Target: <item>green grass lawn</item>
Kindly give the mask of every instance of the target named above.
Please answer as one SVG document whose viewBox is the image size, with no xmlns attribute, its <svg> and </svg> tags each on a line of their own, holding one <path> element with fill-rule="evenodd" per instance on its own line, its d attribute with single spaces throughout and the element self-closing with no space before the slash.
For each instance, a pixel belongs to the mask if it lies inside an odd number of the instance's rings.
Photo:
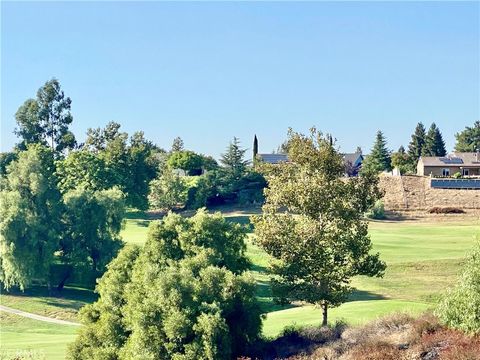
<svg viewBox="0 0 480 360">
<path fill-rule="evenodd" d="M 433 307 L 447 287 L 454 282 L 463 262 L 463 258 L 475 241 L 475 235 L 480 233 L 480 222 L 471 220 L 428 221 L 407 220 L 403 221 L 378 221 L 370 223 L 370 233 L 375 251 L 381 252 L 381 257 L 388 265 L 384 278 L 356 277 L 352 283 L 357 289 L 352 295 L 350 301 L 330 311 L 329 316 L 330 321 L 341 319 L 351 324 L 360 324 L 389 313 L 399 311 L 417 313 Z M 321 311 L 312 306 L 295 304 L 287 307 L 276 305 L 272 300 L 267 270 L 269 259 L 267 254 L 255 244 L 253 234 L 249 234 L 247 242 L 247 254 L 253 264 L 252 271 L 258 283 L 258 297 L 267 316 L 264 322 L 264 335 L 272 337 L 277 336 L 286 325 L 312 325 L 321 323 Z M 2 350 L 21 349 L 40 349 L 52 358 L 60 358 L 65 348 L 65 344 L 73 339 L 75 330 L 68 327 L 50 324 L 44 325 L 34 320 L 25 319 L 31 331 L 26 332 L 22 321 L 11 321 L 4 326 L 4 321 L 1 317 Z M 60 296 L 49 296 L 43 288 L 32 288 L 24 294 L 17 292 L 1 295 L 0 300 L 3 305 L 39 314 L 75 321 L 75 314 L 80 307 L 96 298 L 94 293 L 89 289 L 66 288 Z M 144 244 L 150 220 L 144 214 L 130 212 L 121 235 L 128 244 Z M 230 221 L 248 225 L 251 212 L 238 209 L 225 215 Z"/>
<path fill-rule="evenodd" d="M 22 355 L 27 359 L 40 359 L 51 360 L 64 359 L 67 345 L 75 339 L 77 329 L 79 327 L 53 324 L 26 318 L 11 314 L 0 312 L 0 322 L 1 326 L 0 337 L 0 359 L 16 359 L 15 355 Z"/>
</svg>

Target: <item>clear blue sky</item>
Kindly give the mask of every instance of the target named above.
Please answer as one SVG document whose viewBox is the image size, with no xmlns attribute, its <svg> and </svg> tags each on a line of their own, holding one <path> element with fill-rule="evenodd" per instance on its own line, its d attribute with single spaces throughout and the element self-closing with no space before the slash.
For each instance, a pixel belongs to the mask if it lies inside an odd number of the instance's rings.
<svg viewBox="0 0 480 360">
<path fill-rule="evenodd" d="M 47 3 L 1 2 L 1 150 L 9 150 L 16 141 L 13 131 L 15 110 L 48 79 L 56 77 L 73 101 L 74 131 L 79 140 L 84 140 L 86 128 L 103 126 L 110 120 L 118 121 L 126 131 L 144 130 L 148 138 L 168 149 L 175 136 L 181 136 L 189 149 L 218 156 L 233 136 L 239 137 L 245 146 L 251 148 L 252 136 L 257 133 L 261 152 L 269 152 L 284 140 L 288 126 L 303 132 L 313 125 L 334 135 L 343 151 L 353 151 L 357 145 L 369 152 L 376 130 L 383 129 L 392 150 L 407 144 L 416 122 L 421 121 L 428 126 L 433 120 L 441 128 L 450 151 L 454 144 L 454 133 L 480 119 L 479 3 L 430 2 L 332 3 L 203 3 L 51 2 Z"/>
</svg>

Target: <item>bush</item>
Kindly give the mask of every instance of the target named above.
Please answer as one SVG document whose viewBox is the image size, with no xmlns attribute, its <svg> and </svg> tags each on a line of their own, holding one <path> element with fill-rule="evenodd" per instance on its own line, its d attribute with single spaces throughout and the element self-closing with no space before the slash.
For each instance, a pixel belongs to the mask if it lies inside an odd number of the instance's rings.
<svg viewBox="0 0 480 360">
<path fill-rule="evenodd" d="M 477 242 L 472 253 L 469 257 L 462 274 L 458 283 L 454 288 L 449 290 L 436 310 L 436 314 L 445 325 L 465 332 L 471 334 L 480 334 L 480 242 Z"/>
<path fill-rule="evenodd" d="M 210 197 L 212 192 L 212 188 L 206 176 L 196 176 L 193 181 L 187 181 L 187 189 L 188 187 L 187 196 L 186 207 L 189 209 L 198 209 L 207 206 L 209 197 Z"/>
<path fill-rule="evenodd" d="M 367 212 L 366 216 L 371 219 L 376 219 L 378 220 L 385 219 L 385 213 L 384 204 L 382 200 L 377 200 L 372 208 L 369 212 Z"/>
<path fill-rule="evenodd" d="M 458 179 L 462 177 L 462 174 L 459 172 L 455 172 L 457 173 L 454 173 L 452 177 L 456 179 Z"/>
<path fill-rule="evenodd" d="M 434 207 L 430 209 L 429 208 L 428 213 L 433 214 L 462 214 L 466 212 L 462 209 L 453 207 Z"/>
</svg>

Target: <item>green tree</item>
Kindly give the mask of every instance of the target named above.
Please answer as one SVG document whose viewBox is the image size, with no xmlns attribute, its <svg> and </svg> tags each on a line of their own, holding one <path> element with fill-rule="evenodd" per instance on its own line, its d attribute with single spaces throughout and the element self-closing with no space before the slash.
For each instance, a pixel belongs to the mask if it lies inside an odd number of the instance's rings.
<svg viewBox="0 0 480 360">
<path fill-rule="evenodd" d="M 82 321 L 86 326 L 81 329 L 79 334 L 74 343 L 69 346 L 69 350 L 67 356 L 68 359 L 118 359 L 118 351 L 124 344 L 128 338 L 130 331 L 125 327 L 123 310 L 126 304 L 127 292 L 127 285 L 131 282 L 132 270 L 140 252 L 139 246 L 127 246 L 120 251 L 118 255 L 108 266 L 108 270 L 99 280 L 95 290 L 99 295 L 99 300 L 92 304 L 88 304 L 80 309 L 79 316 Z"/>
<path fill-rule="evenodd" d="M 0 252 L 0 280 L 6 288 L 17 285 L 23 289 L 35 279 L 48 283 L 50 267 L 54 260 L 54 252 L 58 247 L 61 231 L 59 220 L 62 214 L 61 195 L 57 188 L 57 180 L 55 176 L 55 169 L 51 150 L 39 144 L 33 144 L 28 146 L 27 150 L 18 154 L 18 159 L 10 164 L 4 184 L 0 193 Z"/>
<path fill-rule="evenodd" d="M 245 160 L 245 155 L 246 149 L 244 149 L 240 146 L 240 142 L 238 138 L 234 137 L 232 143 L 231 141 L 226 151 L 221 157 L 220 161 L 231 178 L 236 179 L 240 179 L 244 174 L 249 163 L 248 160 Z"/>
<path fill-rule="evenodd" d="M 419 122 L 416 127 L 414 133 L 412 134 L 408 149 L 408 153 L 412 167 L 416 167 L 418 159 L 422 156 L 422 153 L 425 143 L 426 132 L 423 123 Z"/>
<path fill-rule="evenodd" d="M 95 191 L 107 189 L 112 186 L 112 178 L 113 176 L 106 165 L 104 159 L 97 154 L 84 149 L 81 150 L 73 151 L 64 159 L 56 162 L 57 170 L 57 174 L 59 181 L 59 187 L 63 194 L 78 187 L 82 187 L 86 189 Z"/>
<path fill-rule="evenodd" d="M 204 171 L 214 171 L 218 169 L 218 164 L 216 160 L 211 156 L 200 155 L 202 158 L 202 167 Z"/>
<path fill-rule="evenodd" d="M 73 133 L 69 130 L 69 126 L 72 122 L 73 118 L 70 112 L 71 108 L 71 99 L 65 95 L 57 79 L 53 79 L 48 81 L 39 89 L 35 100 L 29 99 L 19 108 L 16 114 L 17 128 L 14 132 L 23 139 L 19 145 L 22 150 L 29 144 L 33 143 L 48 144 L 56 155 L 67 149 L 73 149 L 76 145 L 76 141 Z"/>
<path fill-rule="evenodd" d="M 400 146 L 400 147 L 397 152 L 392 153 L 391 155 L 391 159 L 392 167 L 397 168 L 399 169 L 401 174 L 404 174 L 412 171 L 410 159 L 403 146 Z"/>
<path fill-rule="evenodd" d="M 436 314 L 447 326 L 461 330 L 470 334 L 480 334 L 480 243 L 478 241 L 469 257 L 458 282 L 455 287 L 449 290 L 436 310 Z"/>
<path fill-rule="evenodd" d="M 130 206 L 144 210 L 148 209 L 148 201 L 149 185 L 152 180 L 156 178 L 157 174 L 158 162 L 156 155 L 162 149 L 158 149 L 153 143 L 145 139 L 143 132 L 135 132 L 130 139 L 130 145 L 128 149 L 128 153 L 129 157 L 128 162 L 129 180 L 126 186 L 127 202 Z"/>
<path fill-rule="evenodd" d="M 442 135 L 439 129 L 433 122 L 427 133 L 425 138 L 425 142 L 424 146 L 422 150 L 422 156 L 445 156 L 446 154 L 445 143 Z"/>
<path fill-rule="evenodd" d="M 0 178 L 6 176 L 7 172 L 7 169 L 8 165 L 18 158 L 18 153 L 14 151 L 10 152 L 6 152 L 0 153 Z"/>
<path fill-rule="evenodd" d="M 384 171 L 389 171 L 392 169 L 391 164 L 391 160 L 390 153 L 386 145 L 386 140 L 382 132 L 378 131 L 376 135 L 376 139 L 370 154 L 366 158 L 362 166 L 362 172 L 371 172 L 376 173 Z"/>
<path fill-rule="evenodd" d="M 125 214 L 125 202 L 123 193 L 117 189 L 100 190 L 96 192 L 82 188 L 78 188 L 67 192 L 64 196 L 65 211 L 63 218 L 65 226 L 65 231 L 60 242 L 60 252 L 63 263 L 70 266 L 61 280 L 57 289 L 61 290 L 67 280 L 72 275 L 73 270 L 92 273 L 100 276 L 105 270 L 106 265 L 115 257 L 122 244 L 121 239 L 119 235 Z"/>
<path fill-rule="evenodd" d="M 147 242 L 142 250 L 123 250 L 100 281 L 97 290 L 100 295 L 99 301 L 82 309 L 82 319 L 85 324 L 75 342 L 70 347 L 67 359 L 224 359 L 233 358 L 244 353 L 246 347 L 258 338 L 261 327 L 260 311 L 255 295 L 255 286 L 252 277 L 243 274 L 248 264 L 245 254 L 245 242 L 246 230 L 239 225 L 228 222 L 219 214 L 209 215 L 204 211 L 200 211 L 190 219 L 171 213 L 161 221 L 153 222 L 150 226 Z"/>
<path fill-rule="evenodd" d="M 200 175 L 202 171 L 203 163 L 203 159 L 201 155 L 199 155 L 192 151 L 185 150 L 183 151 L 177 151 L 172 153 L 169 158 L 167 162 L 169 166 L 173 169 L 180 169 L 184 170 L 187 174 L 192 175 Z"/>
<path fill-rule="evenodd" d="M 272 288 L 275 298 L 282 303 L 298 300 L 321 306 L 323 313 L 323 325 L 327 324 L 328 308 L 337 306 L 346 301 L 352 289 L 350 285 L 351 278 L 357 275 L 382 276 L 386 264 L 379 260 L 379 254 L 371 254 L 372 245 L 368 233 L 368 222 L 363 219 L 364 213 L 371 208 L 380 195 L 378 188 L 378 177 L 370 173 L 343 181 L 344 165 L 341 156 L 331 143 L 331 139 L 312 129 L 310 137 L 289 131 L 290 144 L 289 155 L 291 162 L 272 166 L 264 165 L 268 186 L 265 190 L 266 200 L 263 210 L 263 214 L 252 218 L 257 241 L 264 250 L 276 260 L 271 263 L 272 279 Z"/>
<path fill-rule="evenodd" d="M 185 206 L 188 197 L 187 188 L 181 177 L 176 174 L 170 169 L 166 168 L 160 176 L 150 182 L 150 191 L 148 196 L 150 208 L 155 209 L 169 210 Z"/>
<path fill-rule="evenodd" d="M 459 133 L 455 135 L 457 141 L 455 147 L 455 151 L 460 152 L 474 152 L 480 150 L 480 121 L 476 121 L 472 127 L 467 127 Z"/>
<path fill-rule="evenodd" d="M 105 169 L 108 174 L 109 187 L 117 186 L 125 193 L 127 205 L 135 208 L 146 209 L 148 206 L 148 195 L 149 183 L 157 176 L 158 160 L 156 156 L 161 150 L 156 147 L 153 143 L 145 139 L 143 132 L 136 132 L 130 137 L 130 141 L 127 133 L 120 130 L 120 124 L 113 122 L 109 122 L 104 128 L 88 129 L 85 148 L 98 155 L 105 165 Z"/>
<path fill-rule="evenodd" d="M 179 137 L 176 137 L 173 141 L 171 148 L 171 152 L 173 153 L 175 152 L 179 152 L 184 150 L 184 144 L 183 140 Z"/>
<path fill-rule="evenodd" d="M 15 115 L 17 126 L 14 131 L 17 136 L 21 138 L 21 142 L 16 146 L 21 150 L 25 150 L 29 144 L 40 144 L 47 145 L 44 136 L 44 130 L 41 125 L 38 115 L 39 111 L 39 106 L 37 101 L 33 99 L 27 99 L 18 109 Z"/>
</svg>

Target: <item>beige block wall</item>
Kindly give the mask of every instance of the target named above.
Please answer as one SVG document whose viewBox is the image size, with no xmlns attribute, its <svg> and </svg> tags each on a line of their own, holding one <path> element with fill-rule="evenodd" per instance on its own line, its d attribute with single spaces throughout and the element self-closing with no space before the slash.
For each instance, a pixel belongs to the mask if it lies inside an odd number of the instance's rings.
<svg viewBox="0 0 480 360">
<path fill-rule="evenodd" d="M 430 177 L 418 176 L 382 176 L 380 179 L 380 188 L 384 189 L 385 195 L 383 200 L 386 209 L 390 210 L 413 209 L 427 209 L 438 206 L 443 207 L 448 206 L 469 209 L 480 209 L 480 190 L 437 189 L 430 187 Z"/>
</svg>

